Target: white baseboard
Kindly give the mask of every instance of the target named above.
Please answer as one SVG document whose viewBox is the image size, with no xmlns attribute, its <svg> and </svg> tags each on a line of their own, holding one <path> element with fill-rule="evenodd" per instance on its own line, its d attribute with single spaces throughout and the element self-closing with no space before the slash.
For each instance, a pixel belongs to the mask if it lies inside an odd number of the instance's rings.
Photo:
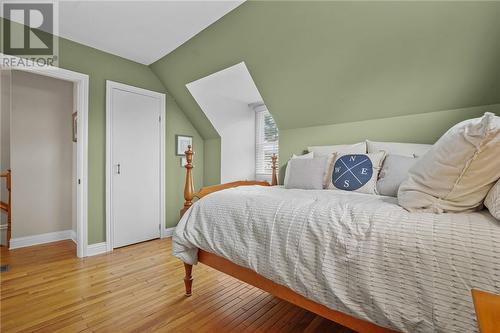
<svg viewBox="0 0 500 333">
<path fill-rule="evenodd" d="M 107 252 L 107 246 L 106 242 L 102 242 L 100 243 L 92 244 L 87 246 L 87 251 L 86 256 L 92 256 L 102 254 Z"/>
<path fill-rule="evenodd" d="M 173 234 L 175 230 L 175 227 L 171 227 L 173 228 L 166 228 L 164 229 L 163 238 L 172 237 Z"/>
<path fill-rule="evenodd" d="M 14 238 L 10 239 L 10 249 L 14 249 L 47 243 L 64 240 L 73 240 L 76 244 L 76 232 L 72 230 L 66 230 L 36 235 Z M 107 251 L 106 241 L 101 243 L 92 244 L 87 246 L 87 256 L 92 256 L 108 252 Z M 176 227 L 164 229 L 163 238 L 172 237 L 175 228 Z"/>
<path fill-rule="evenodd" d="M 14 249 L 36 245 L 41 244 L 70 239 L 72 239 L 72 235 L 73 231 L 71 230 L 66 230 L 62 231 L 54 232 L 16 238 L 11 238 L 10 243 L 10 249 Z"/>
</svg>

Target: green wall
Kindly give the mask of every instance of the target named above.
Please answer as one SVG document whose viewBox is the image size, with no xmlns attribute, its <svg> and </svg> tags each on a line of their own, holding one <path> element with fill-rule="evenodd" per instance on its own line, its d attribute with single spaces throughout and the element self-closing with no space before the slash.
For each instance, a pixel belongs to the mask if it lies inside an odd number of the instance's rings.
<svg viewBox="0 0 500 333">
<path fill-rule="evenodd" d="M 184 85 L 244 60 L 268 108 L 282 131 L 305 127 L 355 122 L 500 103 L 500 2 L 474 1 L 268 1 L 247 1 L 178 48 L 150 66 L 177 100 L 180 106 L 205 139 L 218 138 L 217 134 Z M 206 160 L 215 159 L 220 149 L 214 144 L 206 144 Z M 205 171 L 205 182 L 210 183 L 217 179 L 219 170 L 210 167 Z M 418 139 L 425 139 L 424 133 Z"/>
<path fill-rule="evenodd" d="M 180 106 L 205 138 L 214 138 L 218 136 L 184 85 L 240 62 L 245 62 L 264 100 L 281 130 L 327 124 L 350 122 L 500 103 L 500 2 L 473 1 L 469 2 L 446 1 L 247 1 L 169 54 L 151 65 L 153 70 L 176 98 Z"/>
<path fill-rule="evenodd" d="M 203 176 L 204 174 L 204 141 L 186 117 L 173 98 L 168 95 L 167 100 L 166 147 L 166 183 L 166 226 L 170 228 L 176 226 L 179 219 L 179 214 L 180 210 L 183 206 L 184 200 L 183 196 L 185 183 L 186 170 L 180 164 L 180 157 L 175 155 L 175 134 L 193 135 L 193 149 L 195 152 L 193 174 L 194 189 L 198 189 L 204 186 Z"/>
<path fill-rule="evenodd" d="M 162 93 L 166 93 L 164 86 L 149 67 L 81 44 L 59 37 L 59 67 L 89 75 L 88 177 L 88 243 L 92 244 L 105 241 L 105 135 L 106 79 Z M 180 157 L 174 155 L 175 134 L 193 135 L 193 144 L 200 162 L 194 170 L 194 185 L 200 187 L 203 183 L 203 166 L 204 146 L 203 139 L 178 106 L 171 95 L 167 93 L 166 120 L 166 227 L 172 227 L 177 224 L 180 210 L 182 208 L 185 173 L 185 169 L 180 166 Z"/>
<path fill-rule="evenodd" d="M 91 243 L 102 241 L 104 236 L 104 80 L 109 79 L 159 91 L 167 90 L 175 99 L 177 106 L 169 100 L 167 126 L 168 140 L 172 140 L 176 131 L 195 135 L 195 186 L 220 183 L 220 138 L 185 86 L 188 83 L 238 63 L 244 60 L 280 131 L 281 164 L 293 152 L 299 152 L 308 145 L 350 142 L 367 138 L 400 141 L 431 142 L 456 121 L 482 113 L 482 109 L 462 110 L 476 106 L 500 103 L 500 2 L 412 1 L 391 2 L 387 1 L 247 1 L 172 52 L 148 67 L 64 40 L 61 44 L 61 63 L 63 67 L 91 75 L 91 130 L 89 215 Z M 182 202 L 177 196 L 182 192 L 183 174 L 178 161 L 168 150 L 173 147 L 173 142 L 167 142 L 167 196 L 168 226 L 176 224 L 176 211 Z"/>
<path fill-rule="evenodd" d="M 105 80 L 111 80 L 142 88 L 165 93 L 165 89 L 160 81 L 148 67 L 65 39 L 60 38 L 59 44 L 60 50 L 60 67 L 89 75 L 89 152 L 88 159 L 89 167 L 88 202 L 89 244 L 105 241 L 105 111 L 106 95 Z M 167 99 L 166 122 L 166 210 L 167 214 L 166 225 L 170 227 L 175 226 L 178 220 L 178 214 L 183 202 L 182 196 L 184 185 L 184 169 L 180 167 L 180 157 L 175 156 L 174 148 L 175 144 L 175 134 L 181 134 L 192 135 L 198 156 L 203 156 L 203 141 L 200 135 L 187 119 L 177 105 L 174 99 L 169 95 Z M 200 162 L 194 172 L 195 186 L 203 183 L 203 166 Z"/>
<path fill-rule="evenodd" d="M 204 148 L 205 154 L 203 163 L 204 169 L 204 185 L 207 186 L 211 185 L 220 184 L 221 158 L 221 138 L 216 138 L 214 139 L 205 139 L 204 144 Z"/>
<path fill-rule="evenodd" d="M 479 117 L 488 111 L 500 114 L 500 104 L 442 111 L 380 119 L 321 126 L 308 127 L 296 129 L 283 130 L 279 131 L 280 168 L 279 180 L 283 183 L 285 164 L 292 154 L 302 154 L 308 146 L 319 145 L 327 145 L 355 143 L 368 139 L 374 141 L 386 141 L 433 144 L 449 128 L 462 120 Z"/>
</svg>

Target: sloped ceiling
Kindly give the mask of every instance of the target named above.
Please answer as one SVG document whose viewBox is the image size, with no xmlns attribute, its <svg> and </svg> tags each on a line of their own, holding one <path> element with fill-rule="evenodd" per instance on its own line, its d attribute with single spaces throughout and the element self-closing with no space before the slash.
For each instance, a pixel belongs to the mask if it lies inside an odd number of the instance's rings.
<svg viewBox="0 0 500 333">
<path fill-rule="evenodd" d="M 150 66 L 202 135 L 206 138 L 215 138 L 217 134 L 187 89 L 186 84 L 244 60 L 260 92 L 280 129 L 287 129 L 428 112 L 487 104 L 500 103 L 500 2 L 299 2 L 295 1 L 277 2 L 250 1 L 243 4 L 171 53 Z"/>
<path fill-rule="evenodd" d="M 245 121 L 248 116 L 241 116 L 241 110 L 254 116 L 254 111 L 250 108 L 249 104 L 263 104 L 263 101 L 244 62 L 240 63 L 185 85 L 199 106 L 203 111 L 219 134 L 226 128 L 235 123 Z M 232 107 L 237 105 L 239 107 Z"/>
<path fill-rule="evenodd" d="M 241 4 L 243 0 L 213 1 L 180 1 L 171 0 L 167 1 L 59 1 L 59 14 L 60 20 L 59 33 L 62 37 L 147 65 L 164 56 L 220 18 Z"/>
<path fill-rule="evenodd" d="M 251 105 L 258 104 L 262 105 L 263 101 L 244 62 L 235 65 L 188 84 L 187 87 L 191 94 L 217 131 L 221 138 L 220 145 L 220 170 L 218 174 L 222 183 L 244 179 L 255 179 L 255 132 L 255 111 Z M 210 159 L 218 158 L 213 153 L 207 149 Z"/>
</svg>

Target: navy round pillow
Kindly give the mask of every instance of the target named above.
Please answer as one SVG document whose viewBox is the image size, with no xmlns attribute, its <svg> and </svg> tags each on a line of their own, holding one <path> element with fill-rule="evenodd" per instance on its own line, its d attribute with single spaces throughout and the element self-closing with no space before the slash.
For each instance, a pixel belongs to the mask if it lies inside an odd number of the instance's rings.
<svg viewBox="0 0 500 333">
<path fill-rule="evenodd" d="M 373 172 L 373 166 L 372 162 L 368 156 L 364 154 L 348 154 L 350 155 L 345 155 L 337 159 L 334 166 L 332 177 L 332 183 L 337 189 L 351 191 L 357 190 L 367 183 L 372 178 Z"/>
</svg>

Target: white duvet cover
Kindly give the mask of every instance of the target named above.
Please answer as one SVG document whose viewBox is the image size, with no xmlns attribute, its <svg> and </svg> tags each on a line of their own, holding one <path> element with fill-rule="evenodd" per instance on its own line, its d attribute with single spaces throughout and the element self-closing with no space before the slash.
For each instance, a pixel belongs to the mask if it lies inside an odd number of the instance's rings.
<svg viewBox="0 0 500 333">
<path fill-rule="evenodd" d="M 251 186 L 229 189 L 211 194 L 194 204 L 179 222 L 174 234 L 174 255 L 187 263 L 197 264 L 197 248 L 219 255 L 237 264 L 248 268 L 306 297 L 333 309 L 403 332 L 477 332 L 471 289 L 476 288 L 500 294 L 500 223 L 486 211 L 474 213 L 454 214 L 410 213 L 396 204 L 396 198 L 330 190 L 307 191 L 270 187 Z"/>
</svg>

